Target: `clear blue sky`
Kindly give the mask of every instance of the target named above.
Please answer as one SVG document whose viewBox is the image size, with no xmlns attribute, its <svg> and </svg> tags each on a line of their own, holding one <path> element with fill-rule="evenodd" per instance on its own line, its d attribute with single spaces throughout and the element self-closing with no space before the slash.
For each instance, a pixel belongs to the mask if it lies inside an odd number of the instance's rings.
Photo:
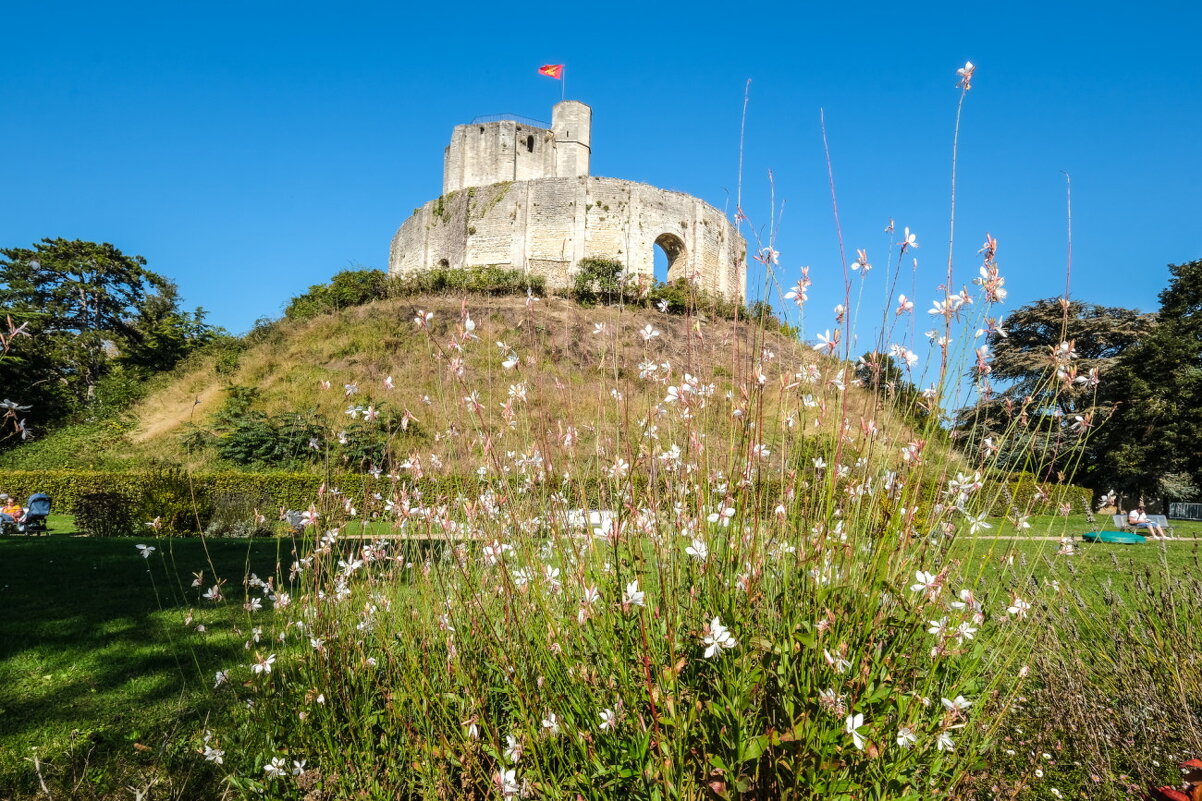
<svg viewBox="0 0 1202 801">
<path fill-rule="evenodd" d="M 744 173 L 744 206 L 756 229 L 769 226 L 769 169 L 784 210 L 777 238 L 782 285 L 810 264 L 814 283 L 806 333 L 831 326 L 830 310 L 843 293 L 818 123 L 825 108 L 847 250 L 865 246 L 874 265 L 868 296 L 885 281 L 887 219 L 918 232 L 918 302 L 931 299 L 946 262 L 950 154 L 957 68 L 970 58 L 979 68 L 964 110 L 959 168 L 957 284 L 976 275 L 976 251 L 988 230 L 996 237 L 1012 306 L 1064 291 L 1065 209 L 1063 169 L 1072 175 L 1074 224 L 1073 295 L 1083 300 L 1152 310 L 1167 279 L 1166 264 L 1202 258 L 1202 63 L 1196 52 L 1202 14 L 1197 3 L 797 3 L 556 3 L 52 2 L 4 4 L 0 87 L 0 245 L 27 246 L 46 235 L 109 241 L 178 282 L 187 303 L 209 309 L 210 321 L 241 332 L 260 316 L 278 316 L 287 298 L 351 265 L 386 268 L 389 239 L 410 211 L 440 193 L 443 149 L 454 125 L 497 111 L 547 119 L 561 87 L 535 71 L 543 63 L 566 63 L 567 93 L 594 108 L 593 172 L 690 192 L 733 214 L 743 83 L 752 78 Z"/>
</svg>

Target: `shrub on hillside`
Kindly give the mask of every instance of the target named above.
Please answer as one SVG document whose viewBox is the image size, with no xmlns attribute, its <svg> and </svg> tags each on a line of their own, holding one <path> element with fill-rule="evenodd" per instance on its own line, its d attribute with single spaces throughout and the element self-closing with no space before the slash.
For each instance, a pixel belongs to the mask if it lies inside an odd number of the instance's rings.
<svg viewBox="0 0 1202 801">
<path fill-rule="evenodd" d="M 570 294 L 570 298 L 583 305 L 592 305 L 597 303 L 610 304 L 618 301 L 622 294 L 622 265 L 618 262 L 610 259 L 596 258 L 584 258 L 579 263 Z"/>
<path fill-rule="evenodd" d="M 547 289 L 544 277 L 528 275 L 521 270 L 504 268 L 493 265 L 473 265 L 462 268 L 439 268 L 405 276 L 392 277 L 388 285 L 388 296 L 393 297 L 407 297 L 415 295 L 461 292 L 494 296 L 535 294 L 542 296 Z"/>
<path fill-rule="evenodd" d="M 387 273 L 374 269 L 343 270 L 333 276 L 330 283 L 313 285 L 304 293 L 291 299 L 285 310 L 285 316 L 290 319 L 301 320 L 382 299 L 387 296 L 389 277 Z"/>
</svg>

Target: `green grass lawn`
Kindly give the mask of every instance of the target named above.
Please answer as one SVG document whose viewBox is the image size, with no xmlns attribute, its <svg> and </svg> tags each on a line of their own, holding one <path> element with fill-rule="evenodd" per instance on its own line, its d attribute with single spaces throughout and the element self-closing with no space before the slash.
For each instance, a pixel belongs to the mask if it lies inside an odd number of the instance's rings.
<svg viewBox="0 0 1202 801">
<path fill-rule="evenodd" d="M 290 564 L 291 540 L 258 541 L 132 538 L 96 539 L 71 535 L 75 527 L 69 515 L 53 515 L 50 536 L 0 538 L 0 733 L 0 788 L 11 789 L 13 799 L 38 796 L 35 756 L 47 781 L 74 798 L 126 797 L 122 788 L 166 768 L 196 770 L 191 741 L 207 715 L 221 715 L 208 694 L 216 670 L 245 661 L 245 614 L 236 603 L 205 608 L 191 585 L 193 571 L 204 570 L 208 586 L 215 571 L 227 580 L 226 597 L 241 598 L 240 578 L 251 570 L 265 577 Z M 979 566 L 984 581 L 1003 564 L 1029 564 L 1035 580 L 1071 582 L 1091 605 L 1104 609 L 1102 588 L 1118 576 L 1168 576 L 1202 572 L 1202 541 L 1129 546 L 1079 543 L 1073 556 L 1056 555 L 1059 542 L 1033 538 L 1017 540 L 960 538 L 947 556 L 965 566 Z M 1026 534 L 1043 536 L 1080 533 L 1090 528 L 1084 518 L 1038 518 Z M 153 544 L 158 548 L 148 561 L 140 558 L 136 544 Z M 1202 524 L 1183 524 L 1177 533 L 1190 537 Z M 370 524 L 370 535 L 391 532 L 384 524 Z M 1017 533 L 998 522 L 999 526 L 986 534 Z M 196 610 L 191 627 L 182 622 L 188 609 Z M 194 777 L 199 795 L 207 776 Z"/>
<path fill-rule="evenodd" d="M 33 760 L 36 756 L 49 783 L 68 789 L 70 798 L 103 797 L 147 765 L 169 765 L 171 754 L 187 748 L 186 737 L 195 731 L 204 715 L 221 712 L 205 706 L 215 670 L 245 659 L 242 635 L 234 628 L 245 619 L 240 607 L 230 603 L 211 610 L 185 599 L 195 569 L 213 575 L 201 541 L 121 538 L 101 540 L 61 534 L 73 528 L 69 517 L 58 515 L 51 520 L 52 536 L 0 538 L 0 711 L 0 788 L 11 789 L 16 797 L 34 793 L 37 783 Z M 248 569 L 265 576 L 274 572 L 277 557 L 286 563 L 292 546 L 288 540 L 248 541 L 208 541 L 207 551 L 218 574 L 230 581 L 225 592 L 241 594 L 240 579 Z M 159 549 L 147 561 L 138 556 L 137 543 L 155 544 Z M 197 608 L 192 628 L 182 624 L 186 609 Z M 206 633 L 196 632 L 197 623 L 205 624 Z"/>
</svg>

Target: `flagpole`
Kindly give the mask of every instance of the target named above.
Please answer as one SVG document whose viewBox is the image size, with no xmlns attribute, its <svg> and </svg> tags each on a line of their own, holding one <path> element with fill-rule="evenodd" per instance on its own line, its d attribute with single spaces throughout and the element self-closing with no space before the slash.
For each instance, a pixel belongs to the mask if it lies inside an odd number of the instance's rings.
<svg viewBox="0 0 1202 801">
<path fill-rule="evenodd" d="M 561 70 L 561 103 L 566 99 L 566 64 Z"/>
</svg>

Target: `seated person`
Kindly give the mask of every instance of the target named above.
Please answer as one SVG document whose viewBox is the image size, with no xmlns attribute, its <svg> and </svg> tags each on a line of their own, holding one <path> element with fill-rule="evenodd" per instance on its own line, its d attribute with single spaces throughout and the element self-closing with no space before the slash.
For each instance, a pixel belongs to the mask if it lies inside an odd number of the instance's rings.
<svg viewBox="0 0 1202 801">
<path fill-rule="evenodd" d="M 21 521 L 24 515 L 24 511 L 22 507 L 14 501 L 6 494 L 0 494 L 0 528 L 10 525 L 15 525 L 18 531 L 22 531 Z"/>
<path fill-rule="evenodd" d="M 20 522 L 24 514 L 24 509 L 16 501 L 12 499 L 6 494 L 0 494 L 0 514 L 4 514 L 9 516 L 16 522 Z"/>
<path fill-rule="evenodd" d="M 1130 511 L 1128 515 L 1128 524 L 1134 528 L 1146 528 L 1150 533 L 1151 539 L 1168 539 L 1163 529 L 1159 526 L 1149 521 L 1146 514 L 1142 505 Z"/>
</svg>

